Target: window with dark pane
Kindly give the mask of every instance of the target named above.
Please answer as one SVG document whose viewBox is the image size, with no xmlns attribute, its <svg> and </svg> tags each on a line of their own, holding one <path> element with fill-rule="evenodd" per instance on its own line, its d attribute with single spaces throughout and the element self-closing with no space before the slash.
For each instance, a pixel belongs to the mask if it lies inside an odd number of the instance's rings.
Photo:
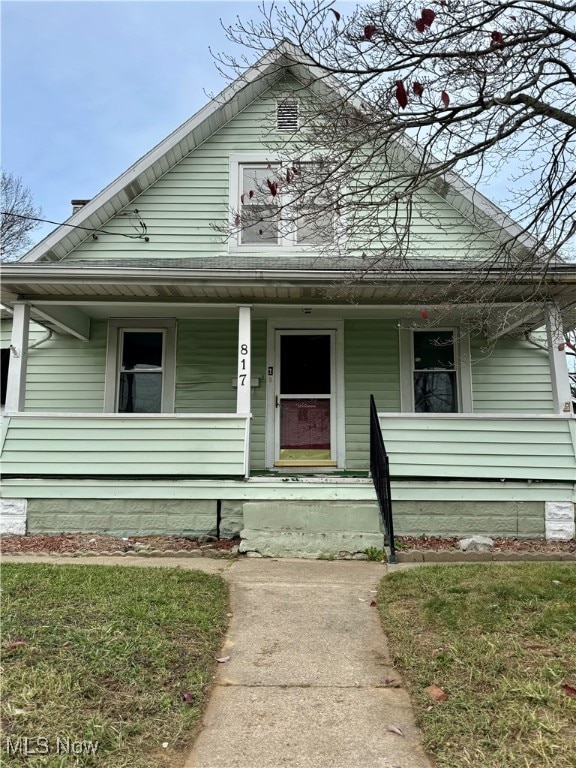
<svg viewBox="0 0 576 768">
<path fill-rule="evenodd" d="M 454 335 L 452 331 L 413 331 L 413 375 L 415 411 L 427 413 L 449 413 L 458 411 L 458 399 Z"/>
<path fill-rule="evenodd" d="M 164 335 L 162 331 L 122 331 L 121 364 L 118 398 L 118 412 L 123 413 L 160 413 L 162 409 L 163 357 Z"/>
</svg>

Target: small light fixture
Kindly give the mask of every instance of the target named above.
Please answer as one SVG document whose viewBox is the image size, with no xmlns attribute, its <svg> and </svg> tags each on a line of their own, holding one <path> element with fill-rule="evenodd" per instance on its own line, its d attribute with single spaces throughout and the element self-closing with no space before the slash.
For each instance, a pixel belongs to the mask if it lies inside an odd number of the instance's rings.
<svg viewBox="0 0 576 768">
<path fill-rule="evenodd" d="M 312 309 L 307 307 L 306 308 L 302 308 L 303 315 L 304 314 L 308 314 L 306 315 L 312 314 Z"/>
</svg>

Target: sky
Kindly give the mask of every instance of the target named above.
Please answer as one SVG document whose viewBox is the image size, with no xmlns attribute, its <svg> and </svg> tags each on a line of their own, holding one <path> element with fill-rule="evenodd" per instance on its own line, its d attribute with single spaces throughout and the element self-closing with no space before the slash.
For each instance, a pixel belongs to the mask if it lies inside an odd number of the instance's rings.
<svg viewBox="0 0 576 768">
<path fill-rule="evenodd" d="M 231 24 L 237 15 L 247 19 L 257 17 L 257 2 L 188 1 L 106 0 L 96 1 L 4 0 L 1 4 L 1 166 L 28 185 L 45 218 L 62 223 L 71 213 L 70 199 L 89 199 L 209 101 L 210 94 L 218 93 L 228 83 L 217 70 L 211 51 L 239 51 L 226 38 L 219 19 Z M 32 234 L 35 243 L 55 227 L 44 224 Z"/>
</svg>

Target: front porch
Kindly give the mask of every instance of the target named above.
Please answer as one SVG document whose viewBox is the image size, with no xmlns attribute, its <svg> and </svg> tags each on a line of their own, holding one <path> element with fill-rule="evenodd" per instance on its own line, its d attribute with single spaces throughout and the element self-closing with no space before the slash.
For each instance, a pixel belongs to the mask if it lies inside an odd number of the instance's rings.
<svg viewBox="0 0 576 768">
<path fill-rule="evenodd" d="M 14 302 L 8 394 L 2 438 L 4 494 L 9 504 L 24 504 L 27 531 L 99 530 L 123 534 L 154 533 L 234 535 L 256 523 L 271 538 L 279 532 L 308 532 L 326 539 L 331 530 L 342 540 L 353 533 L 358 544 L 382 540 L 374 491 L 369 478 L 368 397 L 374 393 L 391 466 L 396 533 L 449 535 L 481 532 L 514 536 L 544 535 L 549 505 L 559 505 L 564 516 L 571 514 L 576 476 L 576 441 L 558 309 L 551 303 L 534 306 L 503 304 L 490 332 L 473 327 L 477 306 L 443 310 L 442 322 L 431 323 L 436 307 L 394 303 L 371 287 L 364 304 L 345 305 L 318 296 L 310 306 L 301 305 L 304 286 L 292 289 L 291 303 L 272 302 L 272 287 L 263 286 L 257 303 L 199 303 L 207 289 L 200 281 L 191 291 L 189 302 L 114 298 L 79 299 L 74 282 L 68 300 L 36 297 Z M 419 362 L 414 335 L 421 339 L 440 334 L 450 357 L 434 369 Z M 126 361 L 126 337 L 156 335 L 158 361 Z M 414 381 L 442 382 L 424 402 L 431 407 L 438 401 L 453 412 L 415 413 Z M 525 337 L 528 328 L 547 325 L 547 350 Z M 158 383 L 143 389 L 143 400 L 134 397 L 137 375 Z M 31 340 L 30 321 L 43 322 L 49 333 Z M 152 413 L 131 412 L 152 402 L 160 403 Z"/>
</svg>

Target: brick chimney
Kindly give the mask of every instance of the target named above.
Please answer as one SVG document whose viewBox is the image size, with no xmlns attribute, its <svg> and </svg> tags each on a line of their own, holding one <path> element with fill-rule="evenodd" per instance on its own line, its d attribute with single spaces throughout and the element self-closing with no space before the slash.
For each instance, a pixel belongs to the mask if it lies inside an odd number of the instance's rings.
<svg viewBox="0 0 576 768">
<path fill-rule="evenodd" d="M 89 199 L 72 199 L 71 202 L 72 208 L 72 212 L 73 216 L 76 213 L 90 201 Z"/>
</svg>

